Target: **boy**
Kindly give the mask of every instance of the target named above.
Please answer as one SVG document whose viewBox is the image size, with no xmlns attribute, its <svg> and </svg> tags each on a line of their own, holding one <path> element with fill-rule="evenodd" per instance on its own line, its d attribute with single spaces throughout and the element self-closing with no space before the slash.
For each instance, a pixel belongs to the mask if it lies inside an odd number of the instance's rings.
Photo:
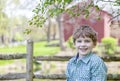
<svg viewBox="0 0 120 81">
<path fill-rule="evenodd" d="M 95 54 L 92 53 L 92 49 L 96 46 L 97 40 L 97 34 L 91 27 L 83 25 L 83 26 L 78 27 L 75 31 L 74 29 L 73 36 L 73 42 L 76 48 L 77 52 L 76 56 L 75 56 L 69 60 L 67 67 L 66 74 L 67 81 L 106 81 L 107 79 L 107 68 L 105 64 L 101 58 Z"/>
</svg>

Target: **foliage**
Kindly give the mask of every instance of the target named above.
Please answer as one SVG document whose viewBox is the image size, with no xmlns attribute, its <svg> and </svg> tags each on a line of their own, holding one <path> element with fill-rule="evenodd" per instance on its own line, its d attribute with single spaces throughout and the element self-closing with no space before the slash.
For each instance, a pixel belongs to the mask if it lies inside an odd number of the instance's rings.
<svg viewBox="0 0 120 81">
<path fill-rule="evenodd" d="M 115 0 L 115 5 L 120 6 L 120 0 Z"/>
<path fill-rule="evenodd" d="M 93 7 L 93 6 L 97 9 L 95 10 L 99 10 L 100 8 L 97 3 L 100 2 L 109 2 L 107 3 L 111 2 L 114 3 L 115 6 L 115 4 L 119 6 L 120 6 L 120 2 L 119 0 L 111 1 L 98 0 L 95 2 L 94 0 L 90 0 L 86 1 L 87 0 L 82 0 L 80 1 L 84 3 L 84 2 L 88 3 L 84 5 L 84 4 L 82 4 L 83 6 L 79 9 L 78 10 L 79 13 L 75 13 L 71 10 L 69 9 L 74 9 L 75 6 L 70 7 L 68 6 L 72 6 L 69 4 L 72 4 L 74 2 L 81 2 L 78 0 L 40 0 L 40 1 L 36 7 L 33 11 L 35 13 L 33 17 L 29 22 L 30 25 L 36 25 L 38 27 L 42 27 L 44 23 L 45 23 L 49 16 L 50 17 L 55 17 L 61 14 L 62 13 L 66 12 L 73 16 L 80 16 L 83 12 L 85 16 L 88 17 L 90 12 L 89 13 L 89 8 Z"/>
<path fill-rule="evenodd" d="M 16 41 L 22 41 L 23 39 L 22 35 L 18 32 L 14 35 L 16 36 L 14 37 Z"/>
<path fill-rule="evenodd" d="M 59 15 L 64 12 L 66 12 L 72 15 L 73 16 L 77 16 L 81 14 L 72 13 L 74 12 L 72 11 L 68 8 L 66 7 L 74 1 L 72 0 L 61 0 L 63 1 L 59 0 L 43 0 L 45 1 L 41 0 L 40 1 L 40 2 L 33 11 L 35 14 L 31 21 L 28 23 L 31 25 L 37 25 L 37 27 L 42 27 L 42 26 L 44 23 L 44 21 L 45 23 L 48 18 L 48 16 L 51 17 L 55 17 Z M 94 5 L 90 4 L 85 7 L 87 7 L 84 11 L 88 14 L 89 14 L 88 9 L 90 7 Z M 76 6 L 71 7 L 73 8 Z"/>
<path fill-rule="evenodd" d="M 11 41 L 15 39 L 18 40 L 22 40 L 23 39 L 23 35 L 19 35 L 15 33 L 18 32 L 22 33 L 24 31 L 20 29 L 24 28 L 23 27 L 27 27 L 25 26 L 26 20 L 25 19 L 27 18 L 24 17 L 20 17 L 22 16 L 16 17 L 13 12 L 14 17 L 13 15 L 12 17 L 12 13 L 11 13 L 13 11 L 10 11 L 10 13 L 9 12 L 8 14 L 9 10 L 7 10 L 9 6 L 11 6 L 11 4 L 14 5 L 13 9 L 14 8 L 18 8 L 16 7 L 15 6 L 18 6 L 20 0 L 0 0 L 0 36 L 2 40 L 1 42 L 0 40 L 0 44 L 8 45 L 8 43 L 13 42 Z M 11 7 L 10 9 L 10 10 L 12 9 Z M 24 23 L 24 26 L 23 25 Z"/>
<path fill-rule="evenodd" d="M 108 54 L 113 54 L 116 46 L 117 44 L 117 40 L 116 39 L 111 37 L 106 37 L 108 38 L 103 38 L 102 41 L 103 45 L 104 43 L 105 48 L 105 52 Z"/>
<path fill-rule="evenodd" d="M 67 46 L 73 49 L 74 49 L 74 46 L 72 36 L 67 40 Z"/>
<path fill-rule="evenodd" d="M 6 23 L 8 23 L 8 19 L 7 15 L 3 12 L 3 8 L 5 7 L 5 1 L 4 0 L 0 0 L 0 27 L 1 31 L 0 29 L 0 35 L 4 34 L 7 28 L 8 24 Z"/>
</svg>

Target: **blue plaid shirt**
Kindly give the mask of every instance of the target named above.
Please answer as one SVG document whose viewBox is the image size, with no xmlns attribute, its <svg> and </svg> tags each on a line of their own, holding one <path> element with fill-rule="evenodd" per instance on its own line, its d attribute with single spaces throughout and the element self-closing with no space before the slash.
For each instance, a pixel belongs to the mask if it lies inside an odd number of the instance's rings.
<svg viewBox="0 0 120 81">
<path fill-rule="evenodd" d="M 78 61 L 79 54 L 78 54 L 74 57 L 70 59 L 67 66 L 66 75 L 67 81 L 106 81 L 107 79 L 107 68 L 105 64 L 101 58 L 95 54 L 91 53 L 87 55 L 86 56 L 79 60 Z"/>
</svg>

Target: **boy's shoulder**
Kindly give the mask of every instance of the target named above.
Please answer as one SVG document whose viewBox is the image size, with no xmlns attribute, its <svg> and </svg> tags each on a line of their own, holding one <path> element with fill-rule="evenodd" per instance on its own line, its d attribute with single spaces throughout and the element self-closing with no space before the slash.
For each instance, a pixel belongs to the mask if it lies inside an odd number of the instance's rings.
<svg viewBox="0 0 120 81">
<path fill-rule="evenodd" d="M 75 61 L 76 57 L 77 56 L 73 56 L 73 57 L 69 59 L 68 63 L 71 63 Z"/>
<path fill-rule="evenodd" d="M 102 66 L 102 68 L 104 68 L 107 72 L 107 67 L 105 63 L 101 57 L 95 54 L 94 53 L 91 57 L 90 61 L 90 65 L 93 67 L 98 67 Z"/>
<path fill-rule="evenodd" d="M 95 63 L 99 62 L 103 62 L 102 58 L 99 56 L 95 54 L 92 54 L 91 57 L 90 61 Z"/>
</svg>

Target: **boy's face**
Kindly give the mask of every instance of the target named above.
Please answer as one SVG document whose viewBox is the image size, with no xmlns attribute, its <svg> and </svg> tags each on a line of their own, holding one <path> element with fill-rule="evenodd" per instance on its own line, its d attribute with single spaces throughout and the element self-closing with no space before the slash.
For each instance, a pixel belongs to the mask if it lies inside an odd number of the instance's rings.
<svg viewBox="0 0 120 81">
<path fill-rule="evenodd" d="M 81 57 L 82 56 L 87 55 L 89 53 L 90 53 L 95 46 L 91 38 L 87 37 L 82 38 L 84 37 L 78 37 L 80 38 L 76 39 L 75 44 L 75 46 Z"/>
</svg>

